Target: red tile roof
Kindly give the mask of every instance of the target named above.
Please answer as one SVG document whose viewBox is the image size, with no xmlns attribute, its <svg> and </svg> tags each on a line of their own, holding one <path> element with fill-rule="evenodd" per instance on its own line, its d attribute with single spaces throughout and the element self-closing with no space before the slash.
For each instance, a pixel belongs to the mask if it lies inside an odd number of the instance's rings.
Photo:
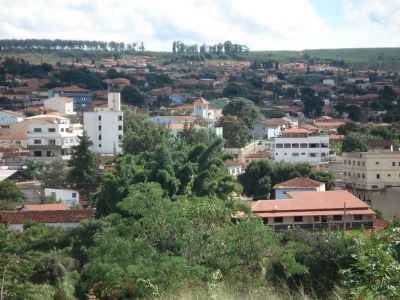
<svg viewBox="0 0 400 300">
<path fill-rule="evenodd" d="M 45 223 L 78 223 L 86 219 L 93 217 L 94 213 L 93 210 L 85 209 L 81 209 L 75 210 L 71 210 L 45 211 L 0 211 L 0 223 L 5 224 L 23 224 L 30 221 L 32 222 Z"/>
<path fill-rule="evenodd" d="M 69 208 L 66 204 L 62 203 L 51 203 L 47 204 L 24 204 L 21 208 L 20 210 L 23 211 L 59 211 L 68 210 Z"/>
<path fill-rule="evenodd" d="M 351 214 L 374 215 L 373 211 L 367 204 L 348 192 L 343 190 L 338 191 L 316 192 L 315 191 L 299 192 L 288 192 L 290 199 L 276 200 L 262 200 L 252 203 L 251 209 L 257 216 L 264 217 L 304 216 L 309 215 L 340 215 Z"/>
<path fill-rule="evenodd" d="M 316 188 L 320 187 L 322 183 L 318 181 L 313 180 L 309 178 L 303 177 L 297 177 L 278 184 L 277 184 L 272 188 L 277 189 L 296 188 Z"/>
</svg>

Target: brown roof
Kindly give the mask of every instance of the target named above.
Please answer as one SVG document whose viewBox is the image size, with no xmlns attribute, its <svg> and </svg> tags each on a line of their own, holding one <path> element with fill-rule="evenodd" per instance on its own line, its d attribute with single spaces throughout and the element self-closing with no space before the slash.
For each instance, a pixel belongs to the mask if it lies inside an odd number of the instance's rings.
<svg viewBox="0 0 400 300">
<path fill-rule="evenodd" d="M 374 213 L 367 204 L 348 192 L 343 190 L 338 191 L 316 192 L 315 191 L 297 192 L 288 192 L 290 199 L 276 200 L 261 200 L 253 203 L 251 207 L 252 211 L 258 216 L 263 217 L 303 216 L 310 215 L 336 215 L 355 214 L 374 215 Z"/>
<path fill-rule="evenodd" d="M 281 118 L 269 118 L 271 119 L 267 119 L 261 122 L 267 126 L 274 126 L 274 127 L 286 125 L 290 124 L 289 122 Z"/>
<path fill-rule="evenodd" d="M 50 223 L 78 223 L 83 220 L 93 217 L 93 210 L 85 209 L 74 210 L 70 210 L 46 211 L 0 211 L 0 223 L 7 224 L 23 224 L 27 222 Z"/>
<path fill-rule="evenodd" d="M 89 92 L 89 90 L 82 88 L 78 86 L 76 86 L 72 85 L 74 86 L 58 87 L 54 88 L 53 90 L 57 92 Z"/>
<path fill-rule="evenodd" d="M 303 177 L 297 177 L 278 184 L 277 184 L 272 188 L 277 189 L 296 188 L 316 188 L 320 187 L 322 183 L 318 181 L 313 180 L 309 178 Z"/>
<path fill-rule="evenodd" d="M 62 203 L 50 203 L 48 204 L 25 204 L 21 207 L 21 211 L 53 211 L 68 210 L 69 208 L 66 204 Z"/>
<path fill-rule="evenodd" d="M 201 97 L 197 99 L 192 103 L 195 104 L 209 104 L 209 102 L 202 97 Z"/>
</svg>

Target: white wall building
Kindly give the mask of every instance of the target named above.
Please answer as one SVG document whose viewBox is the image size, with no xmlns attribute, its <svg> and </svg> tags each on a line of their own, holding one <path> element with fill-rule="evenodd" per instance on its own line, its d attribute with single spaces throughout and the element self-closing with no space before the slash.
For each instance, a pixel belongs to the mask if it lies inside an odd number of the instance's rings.
<svg viewBox="0 0 400 300">
<path fill-rule="evenodd" d="M 79 136 L 83 133 L 80 124 L 71 124 L 69 119 L 67 118 L 56 115 L 38 115 L 26 119 L 27 123 L 27 147 L 30 153 L 30 157 L 36 159 L 50 160 L 53 159 L 62 159 L 66 160 L 70 158 L 72 147 L 79 144 Z"/>
<path fill-rule="evenodd" d="M 99 109 L 93 112 L 84 112 L 84 129 L 93 143 L 91 150 L 96 153 L 104 155 L 117 155 L 123 152 L 121 145 L 123 137 L 123 112 L 120 111 L 120 93 L 114 92 L 109 92 L 108 97 L 108 107 L 105 109 Z"/>
<path fill-rule="evenodd" d="M 67 97 L 61 97 L 57 95 L 56 96 L 48 99 L 44 100 L 44 107 L 46 110 L 55 111 L 65 115 L 71 115 L 75 114 L 73 107 L 73 98 Z"/>
<path fill-rule="evenodd" d="M 272 148 L 272 156 L 275 161 L 282 161 L 292 163 L 301 163 L 320 164 L 329 160 L 329 136 L 309 136 L 306 130 L 298 129 L 292 129 L 284 132 L 292 131 L 293 133 L 297 130 L 298 134 L 285 135 L 273 139 Z"/>
<path fill-rule="evenodd" d="M 56 201 L 60 201 L 70 207 L 79 205 L 79 192 L 75 190 L 65 189 L 61 189 L 45 188 L 44 191 L 45 197 L 51 197 L 55 199 Z"/>
</svg>

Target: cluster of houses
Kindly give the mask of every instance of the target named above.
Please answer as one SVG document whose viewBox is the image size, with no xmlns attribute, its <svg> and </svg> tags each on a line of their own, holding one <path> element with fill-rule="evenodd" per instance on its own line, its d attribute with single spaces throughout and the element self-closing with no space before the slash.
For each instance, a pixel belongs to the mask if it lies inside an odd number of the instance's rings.
<svg viewBox="0 0 400 300">
<path fill-rule="evenodd" d="M 337 179 L 336 190 L 326 192 L 323 184 L 307 178 L 297 178 L 275 185 L 274 200 L 267 199 L 251 202 L 251 210 L 267 224 L 278 230 L 296 227 L 316 230 L 330 228 L 373 228 L 375 214 L 371 207 L 382 211 L 385 218 L 390 219 L 400 212 L 400 205 L 395 202 L 400 180 L 400 153 L 392 148 L 377 151 L 345 153 L 338 151 L 345 136 L 338 134 L 338 128 L 350 121 L 347 113 L 334 113 L 334 106 L 339 103 L 360 107 L 363 119 L 380 115 L 371 104 L 380 100 L 379 92 L 388 85 L 400 97 L 400 88 L 383 72 L 356 71 L 321 63 L 298 62 L 273 64 L 269 67 L 258 67 L 247 61 L 211 61 L 158 63 L 149 56 L 140 56 L 132 58 L 105 59 L 89 64 L 64 64 L 63 68 L 78 69 L 83 68 L 104 77 L 111 68 L 119 77 L 106 78 L 105 83 L 113 88 L 107 91 L 101 90 L 94 91 L 75 85 L 45 89 L 46 79 L 5 77 L 13 83 L 14 87 L 0 87 L 0 97 L 10 99 L 5 109 L 0 110 L 0 166 L 0 180 L 4 180 L 29 160 L 48 162 L 55 160 L 70 160 L 72 148 L 79 143 L 79 138 L 85 131 L 92 142 L 91 150 L 100 156 L 114 156 L 122 153 L 123 126 L 124 116 L 121 110 L 121 95 L 118 91 L 128 86 L 141 85 L 147 104 L 151 105 L 163 99 L 163 104 L 151 112 L 151 121 L 166 128 L 175 136 L 187 128 L 205 130 L 222 138 L 224 133 L 219 121 L 222 116 L 223 106 L 217 100 L 226 99 L 226 89 L 232 82 L 244 90 L 248 89 L 246 81 L 260 82 L 261 88 L 252 87 L 248 98 L 256 97 L 262 116 L 256 121 L 251 133 L 252 141 L 241 148 L 225 148 L 233 158 L 225 162 L 228 172 L 236 177 L 244 173 L 247 166 L 253 161 L 264 159 L 288 163 L 309 163 L 314 169 L 334 172 Z M 60 224 L 65 227 L 75 226 L 82 220 L 91 216 L 94 212 L 78 208 L 81 201 L 78 191 L 45 187 L 43 194 L 61 201 L 65 206 L 48 204 L 42 208 L 38 205 L 26 205 L 15 212 L 0 212 L 0 223 L 7 223 L 18 229 L 25 221 L 37 221 L 51 225 Z M 301 91 L 305 87 L 311 88 L 314 94 L 323 100 L 322 117 L 305 117 Z M 171 82 L 153 86 L 150 79 L 154 75 L 167 77 Z"/>
</svg>

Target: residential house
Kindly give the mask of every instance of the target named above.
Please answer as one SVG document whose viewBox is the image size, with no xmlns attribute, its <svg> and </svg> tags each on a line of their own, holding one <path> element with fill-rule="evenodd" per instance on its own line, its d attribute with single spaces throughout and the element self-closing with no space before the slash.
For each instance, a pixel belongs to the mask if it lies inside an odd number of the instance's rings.
<svg viewBox="0 0 400 300">
<path fill-rule="evenodd" d="M 74 109 L 74 105 L 73 98 L 69 97 L 61 97 L 57 95 L 57 96 L 44 100 L 44 109 L 48 112 L 57 112 L 64 115 L 71 115 L 75 114 Z"/>
<path fill-rule="evenodd" d="M 282 131 L 286 129 L 291 127 L 291 123 L 283 118 L 271 118 L 269 119 L 263 119 L 257 122 L 254 127 L 253 132 L 253 137 L 258 140 L 261 139 L 271 139 L 280 136 Z"/>
<path fill-rule="evenodd" d="M 273 188 L 275 191 L 275 200 L 283 199 L 287 199 L 290 192 L 308 191 L 325 192 L 325 183 L 324 183 L 304 177 L 297 177 L 275 185 Z"/>
<path fill-rule="evenodd" d="M 224 163 L 230 175 L 236 177 L 244 173 L 245 171 L 245 164 L 240 160 L 228 160 L 224 162 Z"/>
<path fill-rule="evenodd" d="M 10 230 L 19 231 L 24 231 L 24 224 L 32 222 L 44 224 L 51 227 L 57 227 L 65 229 L 71 229 L 79 226 L 82 221 L 92 218 L 94 214 L 93 210 L 85 209 L 54 210 L 50 209 L 51 210 L 39 210 L 17 211 L 0 211 L 0 224 L 6 225 Z"/>
<path fill-rule="evenodd" d="M 79 205 L 79 192 L 75 190 L 67 189 L 66 189 L 44 188 L 44 193 L 45 197 L 51 198 L 55 200 L 55 201 L 59 201 L 65 205 L 69 207 L 73 207 Z"/>
<path fill-rule="evenodd" d="M 63 97 L 69 97 L 73 98 L 73 109 L 75 112 L 84 111 L 90 109 L 92 100 L 92 94 L 89 90 L 81 88 L 77 86 L 69 86 L 67 87 L 59 87 L 52 89 L 48 91 L 48 98 L 51 98 L 57 95 Z"/>
<path fill-rule="evenodd" d="M 252 203 L 251 208 L 252 212 L 258 217 L 262 218 L 264 224 L 270 225 L 274 230 L 286 230 L 290 228 L 299 228 L 312 230 L 331 229 L 354 229 L 363 228 L 367 229 L 373 227 L 374 217 L 375 213 L 367 204 L 347 191 L 342 190 L 340 191 L 333 191 L 319 192 L 315 191 L 289 192 L 286 199 L 274 200 L 261 200 Z"/>
<path fill-rule="evenodd" d="M 72 148 L 79 144 L 79 136 L 82 135 L 81 125 L 71 124 L 68 118 L 57 115 L 39 115 L 27 118 L 26 117 L 27 127 L 27 148 L 30 154 L 30 158 L 38 160 L 46 160 L 61 159 L 66 160 L 70 159 Z"/>
</svg>

